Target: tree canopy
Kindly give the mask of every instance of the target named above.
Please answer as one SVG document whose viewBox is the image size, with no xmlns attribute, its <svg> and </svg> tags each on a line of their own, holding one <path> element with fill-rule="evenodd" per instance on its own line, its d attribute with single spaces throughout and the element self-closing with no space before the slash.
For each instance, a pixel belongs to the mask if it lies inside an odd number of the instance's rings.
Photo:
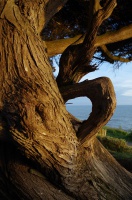
<svg viewBox="0 0 132 200">
<path fill-rule="evenodd" d="M 87 31 L 88 25 L 90 22 L 90 13 L 88 12 L 89 6 L 89 1 L 83 0 L 69 0 L 65 5 L 58 13 L 54 15 L 42 33 L 42 36 L 44 40 L 50 41 L 68 38 L 74 38 L 73 43 L 81 37 L 85 35 Z M 118 40 L 116 41 L 115 42 L 113 37 L 113 42 L 106 44 L 106 46 L 99 45 L 97 49 L 93 58 L 93 62 L 95 62 L 99 67 L 99 64 L 104 62 L 106 61 L 113 64 L 113 62 L 117 66 L 118 66 L 123 62 L 128 62 L 132 60 L 132 39 L 131 35 L 127 38 L 126 36 L 125 40 L 120 37 L 122 36 L 119 36 Z M 132 0 L 127 1 L 123 0 L 119 0 L 117 1 L 117 5 L 116 7 L 109 18 L 104 21 L 99 28 L 97 36 L 105 35 L 105 33 L 107 37 L 109 33 L 111 34 L 124 28 L 129 29 L 130 33 L 132 30 L 131 26 L 132 22 L 131 7 L 132 9 Z M 102 7 L 104 5 L 105 1 L 102 0 L 101 3 Z M 62 53 L 61 51 L 58 53 Z"/>
</svg>

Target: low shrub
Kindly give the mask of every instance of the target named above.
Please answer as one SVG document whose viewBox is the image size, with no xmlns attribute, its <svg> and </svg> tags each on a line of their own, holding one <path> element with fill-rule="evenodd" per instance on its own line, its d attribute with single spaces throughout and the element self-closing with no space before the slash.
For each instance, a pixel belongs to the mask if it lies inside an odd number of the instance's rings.
<svg viewBox="0 0 132 200">
<path fill-rule="evenodd" d="M 126 138 L 127 140 L 132 141 L 132 129 L 128 134 Z"/>
<path fill-rule="evenodd" d="M 129 133 L 121 129 L 108 127 L 106 125 L 105 129 L 107 130 L 107 136 L 108 136 L 121 139 L 125 139 L 128 134 Z"/>
<path fill-rule="evenodd" d="M 127 148 L 127 144 L 125 140 L 116 138 L 113 138 L 109 136 L 103 137 L 98 136 L 99 141 L 104 145 L 104 147 L 108 149 L 109 150 L 120 152 L 126 151 L 124 150 Z"/>
</svg>

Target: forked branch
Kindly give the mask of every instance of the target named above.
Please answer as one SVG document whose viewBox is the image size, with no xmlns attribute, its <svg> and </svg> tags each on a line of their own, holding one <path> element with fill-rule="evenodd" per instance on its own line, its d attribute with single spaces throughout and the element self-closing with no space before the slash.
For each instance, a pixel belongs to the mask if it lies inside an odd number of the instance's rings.
<svg viewBox="0 0 132 200">
<path fill-rule="evenodd" d="M 56 78 L 59 87 L 60 87 L 64 85 L 68 85 L 79 82 L 82 77 L 88 73 L 92 71 L 95 71 L 97 67 L 96 66 L 92 66 L 91 67 L 90 62 L 96 50 L 95 43 L 98 31 L 98 30 L 104 19 L 109 16 L 116 5 L 116 0 L 111 0 L 113 1 L 108 1 L 104 8 L 100 9 L 99 5 L 98 8 L 96 12 L 95 12 L 90 20 L 90 24 L 88 25 L 88 29 L 86 35 L 82 44 L 74 45 L 74 44 L 68 47 L 63 53 L 60 60 L 59 68 L 60 68 L 58 77 Z M 94 10 L 92 9 L 96 6 L 92 4 L 91 4 L 92 8 L 90 6 L 90 9 Z M 93 2 L 96 4 L 97 2 L 98 1 Z"/>
</svg>

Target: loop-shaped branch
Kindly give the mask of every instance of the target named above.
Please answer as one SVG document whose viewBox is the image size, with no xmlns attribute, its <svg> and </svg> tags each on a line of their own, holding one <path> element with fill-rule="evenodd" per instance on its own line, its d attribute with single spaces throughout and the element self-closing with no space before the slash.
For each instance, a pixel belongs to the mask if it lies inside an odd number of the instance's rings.
<svg viewBox="0 0 132 200">
<path fill-rule="evenodd" d="M 116 99 L 114 89 L 112 83 L 110 79 L 106 77 L 103 77 L 88 81 L 86 81 L 70 86 L 60 89 L 62 95 L 65 101 L 72 99 L 77 97 L 84 96 L 88 97 L 91 100 L 92 104 L 92 111 L 88 119 L 82 123 L 77 133 L 77 135 L 80 141 L 83 146 L 87 146 L 89 142 L 89 138 L 90 139 L 98 132 L 100 128 L 106 124 L 110 119 L 114 112 L 116 105 Z"/>
</svg>

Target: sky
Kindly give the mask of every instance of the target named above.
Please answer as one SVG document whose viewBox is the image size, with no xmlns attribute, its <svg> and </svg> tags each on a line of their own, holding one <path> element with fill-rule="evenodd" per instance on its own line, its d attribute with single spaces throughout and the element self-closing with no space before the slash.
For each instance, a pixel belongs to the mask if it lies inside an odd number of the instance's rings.
<svg viewBox="0 0 132 200">
<path fill-rule="evenodd" d="M 113 67 L 113 65 L 105 63 L 106 64 L 101 65 L 99 69 L 95 71 L 90 73 L 84 77 L 83 78 L 81 81 L 85 80 L 86 79 L 91 80 L 98 77 L 105 76 L 110 78 L 114 86 L 115 92 L 116 93 L 117 105 L 132 105 L 132 62 L 128 63 L 125 63 L 121 65 L 118 69 Z M 75 105 L 91 105 L 91 103 L 89 99 L 85 97 L 82 97 L 74 99 L 68 101 L 69 103 L 73 103 Z"/>
</svg>

